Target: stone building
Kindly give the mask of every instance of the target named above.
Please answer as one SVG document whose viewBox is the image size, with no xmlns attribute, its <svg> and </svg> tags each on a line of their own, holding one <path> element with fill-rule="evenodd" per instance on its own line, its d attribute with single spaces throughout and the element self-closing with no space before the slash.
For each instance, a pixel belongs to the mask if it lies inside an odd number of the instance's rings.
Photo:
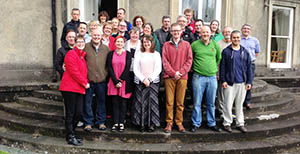
<svg viewBox="0 0 300 154">
<path fill-rule="evenodd" d="M 300 0 L 146 0 L 61 0 L 51 0 L 56 2 L 55 6 L 57 34 L 56 40 L 57 44 L 56 48 L 60 47 L 60 38 L 63 24 L 71 19 L 71 9 L 75 7 L 81 9 L 81 20 L 87 22 L 93 19 L 96 20 L 100 10 L 107 10 L 112 17 L 116 15 L 117 8 L 124 7 L 127 11 L 126 16 L 127 20 L 131 21 L 135 15 L 141 15 L 154 25 L 155 29 L 160 27 L 162 15 L 171 15 L 173 23 L 179 14 L 182 14 L 184 9 L 191 8 L 195 10 L 195 17 L 203 19 L 207 23 L 212 19 L 217 19 L 221 21 L 221 28 L 225 26 L 230 26 L 236 29 L 240 29 L 243 23 L 247 23 L 253 26 L 252 35 L 259 39 L 262 51 L 257 59 L 256 64 L 262 68 L 272 69 L 274 68 L 295 70 L 299 67 L 300 61 L 298 58 L 300 53 L 300 46 L 299 42 L 300 34 Z M 47 81 L 51 80 L 53 73 L 53 45 L 51 27 L 54 28 L 52 22 L 52 5 L 51 1 L 37 0 L 33 0 L 29 2 L 25 0 L 12 1 L 4 0 L 0 0 L 1 4 L 1 14 L 0 33 L 2 37 L 0 39 L 1 52 L 0 67 L 1 72 L 0 77 L 1 81 Z"/>
</svg>

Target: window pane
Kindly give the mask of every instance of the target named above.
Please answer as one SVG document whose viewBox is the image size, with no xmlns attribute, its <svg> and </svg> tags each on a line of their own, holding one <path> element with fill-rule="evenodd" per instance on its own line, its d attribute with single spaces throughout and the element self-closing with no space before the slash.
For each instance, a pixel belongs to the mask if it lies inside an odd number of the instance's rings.
<svg viewBox="0 0 300 154">
<path fill-rule="evenodd" d="M 290 10 L 277 8 L 273 8 L 272 21 L 272 35 L 283 36 L 289 36 L 289 32 L 290 14 Z"/>
<path fill-rule="evenodd" d="M 210 22 L 212 20 L 216 18 L 216 0 L 203 0 L 202 16 L 202 20 L 205 22 Z"/>
<path fill-rule="evenodd" d="M 182 12 L 183 14 L 184 10 L 189 8 L 194 10 L 194 18 L 196 18 L 197 20 L 198 16 L 198 0 L 182 0 Z"/>
<path fill-rule="evenodd" d="M 276 63 L 285 63 L 286 61 L 286 57 L 287 45 L 288 39 L 286 38 L 272 38 L 271 41 L 271 62 Z"/>
</svg>

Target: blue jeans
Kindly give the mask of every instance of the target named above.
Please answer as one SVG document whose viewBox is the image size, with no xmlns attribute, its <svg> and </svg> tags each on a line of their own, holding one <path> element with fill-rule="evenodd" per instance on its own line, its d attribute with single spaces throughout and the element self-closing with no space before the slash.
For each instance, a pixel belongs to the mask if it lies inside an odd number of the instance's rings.
<svg viewBox="0 0 300 154">
<path fill-rule="evenodd" d="M 194 107 L 192 114 L 192 122 L 194 126 L 199 127 L 201 126 L 202 119 L 201 104 L 203 96 L 204 91 L 206 90 L 206 100 L 207 118 L 208 126 L 211 127 L 216 125 L 215 116 L 215 108 L 214 104 L 216 96 L 217 86 L 217 81 L 216 76 L 214 76 L 208 77 L 195 74 L 194 73 L 192 80 L 193 97 Z"/>
<path fill-rule="evenodd" d="M 105 107 L 106 99 L 106 91 L 107 87 L 106 82 L 96 83 L 91 83 L 90 81 L 90 88 L 88 89 L 86 89 L 86 93 L 85 102 L 84 106 L 83 119 L 86 125 L 90 125 L 93 126 L 94 115 L 92 107 L 93 94 L 95 93 L 96 97 L 96 117 L 95 122 L 96 120 L 96 125 L 103 124 L 105 123 L 106 119 L 106 105 Z"/>
<path fill-rule="evenodd" d="M 247 104 L 251 104 L 252 92 L 251 90 L 252 88 L 249 90 L 247 90 L 247 91 L 244 103 L 243 104 L 245 107 Z M 251 67 L 253 74 L 251 77 L 253 82 L 254 79 L 255 73 L 255 67 L 256 69 L 255 64 L 256 63 L 252 62 Z"/>
</svg>

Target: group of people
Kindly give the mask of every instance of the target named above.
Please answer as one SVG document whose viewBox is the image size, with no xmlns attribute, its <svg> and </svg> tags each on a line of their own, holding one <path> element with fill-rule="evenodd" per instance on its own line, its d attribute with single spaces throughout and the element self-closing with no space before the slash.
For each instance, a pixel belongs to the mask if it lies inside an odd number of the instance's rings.
<svg viewBox="0 0 300 154">
<path fill-rule="evenodd" d="M 61 79 L 60 90 L 64 99 L 65 109 L 65 117 L 66 139 L 69 145 L 82 145 L 82 140 L 75 135 L 75 129 L 80 120 L 84 122 L 84 131 L 91 131 L 95 126 L 100 130 L 106 130 L 107 111 L 112 110 L 113 123 L 111 131 L 124 131 L 127 111 L 130 110 L 131 122 L 142 132 L 147 131 L 152 132 L 161 125 L 158 94 L 161 80 L 164 80 L 166 99 L 166 126 L 163 131 L 170 133 L 173 128 L 174 120 L 179 132 L 183 133 L 186 131 L 183 125 L 183 115 L 186 90 L 190 89 L 192 93 L 193 108 L 191 120 L 192 124 L 190 131 L 195 132 L 202 124 L 202 101 L 205 97 L 206 107 L 207 125 L 210 129 L 220 132 L 222 129 L 216 125 L 215 111 L 219 112 L 223 120 L 223 130 L 231 133 L 231 125 L 233 121 L 232 108 L 235 102 L 236 126 L 242 133 L 248 132 L 244 125 L 243 104 L 247 109 L 251 109 L 251 90 L 255 67 L 255 60 L 260 50 L 258 40 L 250 35 L 252 28 L 250 24 L 244 24 L 239 31 L 226 26 L 221 34 L 219 21 L 213 19 L 208 26 L 201 19 L 193 20 L 193 10 L 187 8 L 182 15 L 178 15 L 176 23 L 171 24 L 170 16 L 162 16 L 162 27 L 154 31 L 152 24 L 146 22 L 143 16 L 135 16 L 132 24 L 125 20 L 125 9 L 119 8 L 117 12 L 117 17 L 110 20 L 106 11 L 100 11 L 99 16 L 99 21 L 92 21 L 88 24 L 79 21 L 80 10 L 75 8 L 72 11 L 72 20 L 64 25 L 61 41 L 62 46 L 57 53 L 55 63 L 56 70 L 60 73 Z M 94 94 L 96 98 L 96 109 L 92 104 Z"/>
</svg>

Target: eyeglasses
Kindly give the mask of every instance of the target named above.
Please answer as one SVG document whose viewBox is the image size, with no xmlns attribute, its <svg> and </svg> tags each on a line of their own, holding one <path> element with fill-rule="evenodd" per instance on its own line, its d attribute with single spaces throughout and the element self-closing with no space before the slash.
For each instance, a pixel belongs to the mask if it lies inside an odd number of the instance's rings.
<svg viewBox="0 0 300 154">
<path fill-rule="evenodd" d="M 171 32 L 181 32 L 181 30 L 171 30 Z"/>
</svg>

